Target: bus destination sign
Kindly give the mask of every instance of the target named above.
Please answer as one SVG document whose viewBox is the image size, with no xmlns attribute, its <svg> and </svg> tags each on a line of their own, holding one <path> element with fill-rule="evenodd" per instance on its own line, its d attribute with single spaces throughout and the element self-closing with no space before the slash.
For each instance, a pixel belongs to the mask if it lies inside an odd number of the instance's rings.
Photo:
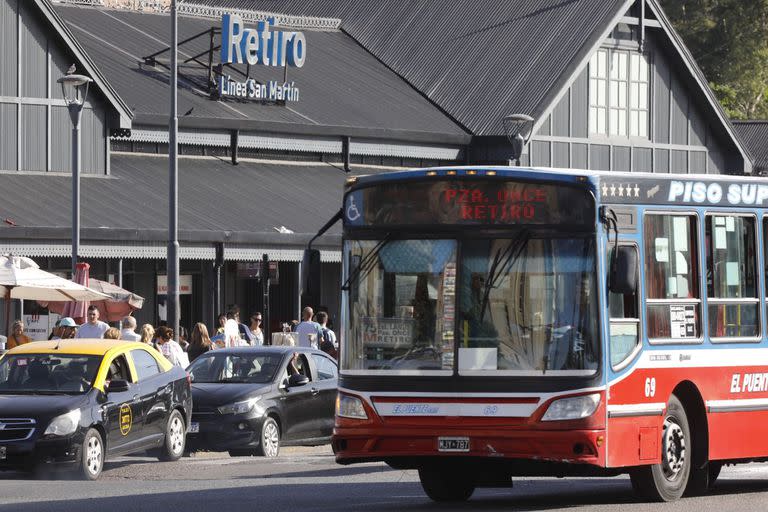
<svg viewBox="0 0 768 512">
<path fill-rule="evenodd" d="M 345 199 L 345 220 L 348 225 L 356 226 L 369 225 L 428 225 L 432 224 L 455 225 L 576 224 L 586 225 L 594 222 L 594 201 L 587 190 L 570 186 L 528 182 L 472 179 L 453 179 L 422 182 L 384 183 L 350 192 Z"/>
</svg>

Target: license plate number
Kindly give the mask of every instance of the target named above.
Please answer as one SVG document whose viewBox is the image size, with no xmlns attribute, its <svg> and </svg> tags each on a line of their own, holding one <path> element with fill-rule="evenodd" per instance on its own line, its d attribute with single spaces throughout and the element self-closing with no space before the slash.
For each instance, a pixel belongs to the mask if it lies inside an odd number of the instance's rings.
<svg viewBox="0 0 768 512">
<path fill-rule="evenodd" d="M 1 447 L 0 448 L 0 460 L 5 460 L 7 457 L 7 448 L 3 446 Z"/>
<path fill-rule="evenodd" d="M 189 433 L 199 433 L 199 423 L 197 422 L 191 422 L 190 424 Z"/>
<path fill-rule="evenodd" d="M 468 452 L 470 447 L 468 437 L 440 437 L 438 440 L 438 451 L 445 452 Z"/>
</svg>

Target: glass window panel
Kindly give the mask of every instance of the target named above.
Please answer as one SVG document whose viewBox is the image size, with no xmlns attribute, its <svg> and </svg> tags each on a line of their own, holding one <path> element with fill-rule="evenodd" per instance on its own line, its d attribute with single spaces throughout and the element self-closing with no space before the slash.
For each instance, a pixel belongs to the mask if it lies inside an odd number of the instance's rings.
<svg viewBox="0 0 768 512">
<path fill-rule="evenodd" d="M 344 363 L 348 369 L 432 371 L 453 368 L 453 348 L 456 275 L 456 242 L 452 240 L 402 240 L 384 241 L 356 240 L 345 243 L 345 256 L 350 262 L 352 279 L 349 285 L 350 321 L 345 339 Z"/>
<path fill-rule="evenodd" d="M 611 74 L 611 79 L 619 79 L 619 70 L 620 66 L 619 59 L 619 53 L 613 51 L 612 56 L 611 71 L 610 76 Z"/>
<path fill-rule="evenodd" d="M 618 99 L 619 93 L 619 83 L 616 81 L 610 81 L 610 98 L 611 106 L 616 107 Z"/>
<path fill-rule="evenodd" d="M 630 92 L 629 96 L 630 100 L 630 108 L 637 109 L 640 103 L 639 97 L 639 89 L 638 84 L 634 83 L 630 83 Z"/>
<path fill-rule="evenodd" d="M 606 80 L 598 80 L 597 83 L 598 87 L 597 88 L 597 106 L 607 106 L 606 99 Z"/>
<path fill-rule="evenodd" d="M 639 83 L 638 86 L 638 106 L 643 109 L 648 109 L 648 86 L 644 83 Z"/>
<path fill-rule="evenodd" d="M 648 137 L 648 132 L 649 128 L 648 123 L 648 113 L 645 111 L 640 111 L 638 114 L 638 123 L 639 129 L 638 136 Z"/>
<path fill-rule="evenodd" d="M 596 133 L 597 111 L 597 109 L 593 107 L 592 106 L 589 110 L 589 133 Z"/>
<path fill-rule="evenodd" d="M 636 81 L 639 77 L 639 54 L 632 53 L 630 61 L 630 80 Z"/>
<path fill-rule="evenodd" d="M 597 119 L 597 129 L 596 133 L 603 134 L 607 134 L 606 127 L 606 108 L 598 108 L 597 111 L 598 112 Z"/>
<path fill-rule="evenodd" d="M 641 135 L 639 129 L 638 123 L 639 121 L 638 112 L 633 109 L 630 113 L 630 136 L 637 136 Z"/>
<path fill-rule="evenodd" d="M 695 218 L 691 216 L 669 215 L 647 215 L 644 220 L 645 260 L 646 290 L 649 299 L 682 299 L 699 297 L 698 282 L 698 271 L 696 253 L 697 244 L 696 239 Z"/>
<path fill-rule="evenodd" d="M 597 80 L 593 79 L 590 79 L 589 86 L 589 101 L 590 105 L 596 105 L 597 99 Z"/>
<path fill-rule="evenodd" d="M 626 82 L 618 82 L 618 94 L 617 98 L 618 102 L 617 106 L 621 108 L 626 108 L 627 104 L 627 86 Z"/>
<path fill-rule="evenodd" d="M 599 53 L 594 53 L 590 60 L 590 77 L 594 77 L 597 76 L 598 70 L 598 57 Z"/>
<path fill-rule="evenodd" d="M 618 53 L 619 61 L 618 60 L 619 68 L 618 78 L 622 80 L 627 80 L 628 60 L 628 54 L 623 52 Z"/>
<path fill-rule="evenodd" d="M 610 325 L 610 358 L 612 366 L 616 366 L 628 357 L 639 343 L 639 323 L 617 322 L 612 321 Z"/>
<path fill-rule="evenodd" d="M 598 52 L 598 64 L 597 68 L 598 70 L 597 76 L 603 78 L 607 78 L 607 71 L 606 67 L 607 61 L 607 51 L 602 50 Z"/>
<path fill-rule="evenodd" d="M 710 304 L 708 308 L 709 328 L 709 333 L 710 337 L 757 337 L 759 334 L 759 326 L 758 303 L 745 303 L 743 304 Z"/>
<path fill-rule="evenodd" d="M 623 136 L 627 136 L 627 127 L 626 110 L 618 110 L 618 122 L 617 131 L 618 135 Z"/>
<path fill-rule="evenodd" d="M 610 118 L 609 122 L 610 130 L 610 134 L 614 135 L 618 135 L 618 117 L 619 111 L 615 109 L 610 109 Z"/>
<path fill-rule="evenodd" d="M 676 339 L 694 339 L 700 337 L 699 321 L 700 323 L 699 304 L 648 304 L 646 308 L 647 312 L 647 332 L 649 338 Z"/>
<path fill-rule="evenodd" d="M 505 240 L 470 240 L 462 246 L 460 301 L 458 308 L 459 352 L 459 370 L 488 371 L 506 370 L 547 373 L 560 370 L 573 370 L 591 373 L 598 367 L 599 355 L 596 290 L 594 266 L 594 241 L 589 238 L 534 238 L 524 232 L 517 237 Z"/>
<path fill-rule="evenodd" d="M 732 299 L 739 298 L 756 298 L 757 294 L 755 250 L 755 219 L 750 217 L 720 216 L 708 216 L 706 222 L 706 230 L 708 254 L 707 263 L 707 297 Z"/>
<path fill-rule="evenodd" d="M 649 67 L 647 58 L 645 55 L 641 55 L 639 63 L 639 75 L 640 80 L 647 83 L 649 80 Z"/>
</svg>

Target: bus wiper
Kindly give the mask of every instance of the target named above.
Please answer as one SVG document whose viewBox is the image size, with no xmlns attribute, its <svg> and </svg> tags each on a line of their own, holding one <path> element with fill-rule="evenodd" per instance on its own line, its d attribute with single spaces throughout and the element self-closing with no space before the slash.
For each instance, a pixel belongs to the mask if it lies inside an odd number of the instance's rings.
<svg viewBox="0 0 768 512">
<path fill-rule="evenodd" d="M 499 249 L 496 253 L 488 273 L 488 276 L 484 285 L 480 314 L 480 321 L 483 321 L 490 293 L 492 289 L 498 287 L 500 280 L 509 268 L 511 268 L 521 255 L 531 237 L 529 230 L 523 229 L 515 238 L 511 239 L 508 245 L 503 249 Z"/>
<path fill-rule="evenodd" d="M 341 289 L 347 292 L 351 283 L 359 278 L 365 278 L 373 269 L 377 264 L 377 257 L 381 250 L 391 241 L 392 235 L 391 233 L 387 233 L 385 237 L 377 243 L 369 253 L 364 256 L 353 272 L 351 272 L 346 281 L 342 284 Z"/>
</svg>

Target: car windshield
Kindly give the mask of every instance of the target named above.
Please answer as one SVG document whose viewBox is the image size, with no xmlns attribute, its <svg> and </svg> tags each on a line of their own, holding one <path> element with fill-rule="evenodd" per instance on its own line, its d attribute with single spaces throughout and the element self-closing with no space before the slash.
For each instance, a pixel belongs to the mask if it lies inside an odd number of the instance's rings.
<svg viewBox="0 0 768 512">
<path fill-rule="evenodd" d="M 0 394 L 73 394 L 84 393 L 91 388 L 103 356 L 93 355 L 56 354 L 29 354 L 7 355 L 0 360 Z"/>
<path fill-rule="evenodd" d="M 272 382 L 282 359 L 282 354 L 264 353 L 219 353 L 215 351 L 204 355 L 196 359 L 188 369 L 190 375 L 194 383 L 267 383 Z"/>
</svg>

